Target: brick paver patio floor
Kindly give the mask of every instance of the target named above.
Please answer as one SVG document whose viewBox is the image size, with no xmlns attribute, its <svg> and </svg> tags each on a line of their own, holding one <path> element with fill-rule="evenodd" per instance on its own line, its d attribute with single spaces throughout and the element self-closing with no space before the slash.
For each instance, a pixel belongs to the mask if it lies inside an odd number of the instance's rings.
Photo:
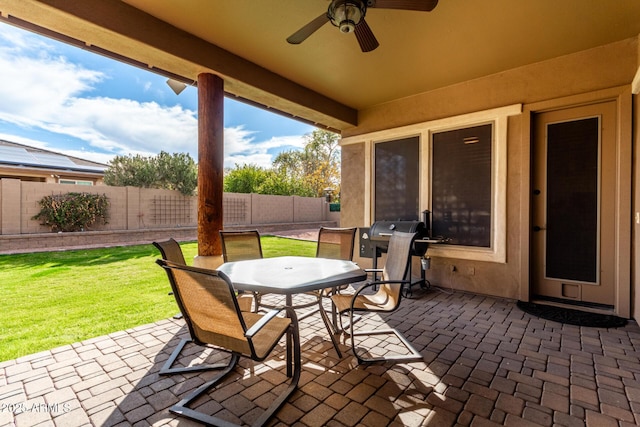
<svg viewBox="0 0 640 427">
<path fill-rule="evenodd" d="M 372 323 L 386 323 L 401 330 L 424 356 L 424 363 L 357 365 L 344 340 L 344 358 L 338 360 L 317 314 L 301 321 L 303 372 L 298 389 L 273 420 L 272 425 L 323 426 L 550 426 L 628 427 L 640 424 L 640 329 L 634 321 L 622 328 L 604 329 L 578 327 L 542 320 L 522 312 L 512 301 L 433 288 L 427 292 L 418 290 L 394 313 L 365 320 Z M 170 319 L 13 360 L 0 363 L 0 426 L 98 426 L 197 425 L 167 412 L 169 407 L 215 373 L 158 376 L 158 371 L 180 338 L 188 334 L 182 320 Z M 242 362 L 231 385 L 199 402 L 202 410 L 218 413 L 233 421 L 250 424 L 285 380 L 282 346 L 266 363 Z M 193 346 L 188 353 L 199 358 L 202 349 Z M 209 359 L 222 357 L 217 353 L 205 354 Z"/>
</svg>

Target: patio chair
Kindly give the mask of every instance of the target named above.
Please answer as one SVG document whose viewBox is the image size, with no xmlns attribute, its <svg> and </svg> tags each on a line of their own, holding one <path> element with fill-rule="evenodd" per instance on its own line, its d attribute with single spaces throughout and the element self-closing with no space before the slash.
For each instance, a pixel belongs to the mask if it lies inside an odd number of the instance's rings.
<svg viewBox="0 0 640 427">
<path fill-rule="evenodd" d="M 402 289 L 405 284 L 410 283 L 410 277 L 406 280 L 409 264 L 411 260 L 411 250 L 417 233 L 395 232 L 390 236 L 386 262 L 382 272 L 382 280 L 375 280 L 368 282 L 357 290 L 353 295 L 341 294 L 332 295 L 332 300 L 337 309 L 338 313 L 349 313 L 349 328 L 352 350 L 359 363 L 385 361 L 403 361 L 422 360 L 422 356 L 395 328 L 354 331 L 354 312 L 364 313 L 371 312 L 392 312 L 399 307 L 402 297 Z M 407 349 L 409 353 L 395 356 L 367 357 L 356 348 L 355 336 L 395 335 Z M 378 289 L 372 294 L 372 289 Z M 370 293 L 363 293 L 368 290 Z"/>
<path fill-rule="evenodd" d="M 153 245 L 160 251 L 162 258 L 171 262 L 178 264 L 187 265 L 181 248 L 178 242 L 172 238 L 165 241 L 153 242 Z"/>
<path fill-rule="evenodd" d="M 255 230 L 227 231 L 220 230 L 223 258 L 224 262 L 232 262 L 253 259 L 263 258 L 263 255 L 259 231 Z M 261 302 L 261 294 L 253 292 L 254 306 L 254 313 L 259 310 Z M 269 306 L 266 308 L 273 308 L 273 306 Z"/>
<path fill-rule="evenodd" d="M 346 260 L 352 261 L 356 230 L 356 227 L 348 228 L 320 227 L 316 252 L 316 258 L 324 258 Z M 323 298 L 330 298 L 334 291 L 334 288 L 327 288 L 312 293 L 317 299 L 321 316 L 326 328 L 329 333 L 337 353 L 340 358 L 342 357 L 335 335 L 339 333 L 339 329 L 335 326 L 337 321 L 334 309 L 332 323 L 329 319 L 323 307 Z M 316 312 L 306 313 L 305 317 Z M 340 288 L 335 290 L 339 292 Z M 345 285 L 342 289 L 346 288 Z"/>
<path fill-rule="evenodd" d="M 179 264 L 186 265 L 186 262 L 181 248 L 178 242 L 172 238 L 165 241 L 153 242 L 153 245 L 160 251 L 162 258 L 168 261 Z M 239 294 L 238 301 L 242 311 L 251 311 L 252 298 L 248 295 Z M 182 313 L 178 313 L 173 317 L 177 319 L 182 318 Z M 169 291 L 169 295 L 173 295 L 173 293 Z"/>
<path fill-rule="evenodd" d="M 346 260 L 352 260 L 355 238 L 356 228 L 341 228 L 321 227 L 318 234 L 318 243 L 316 253 L 316 257 Z"/>
<path fill-rule="evenodd" d="M 275 413 L 296 389 L 301 374 L 301 359 L 298 323 L 294 310 L 286 307 L 271 311 L 265 315 L 240 311 L 234 289 L 228 277 L 222 272 L 176 264 L 163 260 L 156 261 L 167 273 L 177 302 L 183 315 L 193 342 L 199 345 L 214 348 L 231 354 L 229 361 L 220 373 L 196 389 L 169 409 L 171 412 L 208 425 L 235 425 L 226 420 L 193 409 L 189 406 L 214 387 L 223 385 L 225 377 L 234 371 L 241 356 L 260 362 L 267 359 L 283 336 L 287 335 L 286 361 L 288 384 L 262 414 L 253 425 L 260 426 L 266 424 Z M 286 309 L 287 317 L 276 316 L 282 311 Z M 270 364 L 265 364 L 265 369 L 269 369 Z M 200 400 L 197 407 L 207 407 L 201 405 Z"/>
<path fill-rule="evenodd" d="M 174 263 L 186 265 L 186 262 L 181 248 L 178 242 L 172 238 L 165 241 L 155 242 L 154 240 L 153 244 L 160 252 L 163 259 L 167 260 Z M 183 314 L 179 313 L 173 316 L 176 319 L 181 319 Z M 173 292 L 169 292 L 168 295 L 173 295 Z"/>
<path fill-rule="evenodd" d="M 184 348 L 192 340 L 181 340 L 170 357 L 158 373 L 161 375 L 168 375 L 189 372 L 195 372 L 220 369 L 226 365 L 214 364 L 205 364 L 189 367 L 183 367 L 173 368 L 171 367 Z M 184 255 L 178 242 L 172 238 L 164 241 L 153 242 L 153 245 L 160 251 L 162 259 L 171 262 L 175 264 L 186 265 Z M 181 312 L 173 316 L 176 320 L 183 317 Z M 168 295 L 174 295 L 173 289 Z"/>
</svg>

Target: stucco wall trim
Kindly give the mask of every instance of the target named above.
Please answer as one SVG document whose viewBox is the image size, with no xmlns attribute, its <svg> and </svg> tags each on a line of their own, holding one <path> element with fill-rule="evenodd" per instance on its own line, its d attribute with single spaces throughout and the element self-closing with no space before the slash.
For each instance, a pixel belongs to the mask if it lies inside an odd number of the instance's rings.
<svg viewBox="0 0 640 427">
<path fill-rule="evenodd" d="M 339 145 L 345 145 L 357 143 L 361 143 L 368 140 L 382 140 L 389 139 L 410 134 L 418 134 L 429 128 L 431 132 L 458 126 L 462 123 L 463 124 L 480 122 L 490 120 L 496 117 L 506 117 L 521 114 L 522 110 L 522 103 L 507 106 L 439 119 L 400 127 L 392 128 L 360 135 L 342 138 Z"/>
</svg>

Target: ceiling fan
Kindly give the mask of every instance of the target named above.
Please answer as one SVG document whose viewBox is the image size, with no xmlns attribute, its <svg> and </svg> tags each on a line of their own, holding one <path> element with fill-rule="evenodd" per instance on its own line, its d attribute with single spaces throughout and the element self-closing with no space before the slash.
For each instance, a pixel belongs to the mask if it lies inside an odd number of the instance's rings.
<svg viewBox="0 0 640 427">
<path fill-rule="evenodd" d="M 330 22 L 343 33 L 349 33 L 354 32 L 362 51 L 369 52 L 377 48 L 379 44 L 372 31 L 365 20 L 367 8 L 411 10 L 418 11 L 432 11 L 436 6 L 439 0 L 332 0 L 326 12 L 314 19 L 287 38 L 287 42 L 291 44 L 300 44 L 326 23 Z"/>
</svg>

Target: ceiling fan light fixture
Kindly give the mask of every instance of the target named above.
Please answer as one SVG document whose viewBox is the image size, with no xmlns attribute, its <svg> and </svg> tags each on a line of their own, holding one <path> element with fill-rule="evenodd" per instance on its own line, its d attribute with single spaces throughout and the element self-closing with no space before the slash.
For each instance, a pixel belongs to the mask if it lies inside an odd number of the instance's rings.
<svg viewBox="0 0 640 427">
<path fill-rule="evenodd" d="M 356 26 L 364 19 L 366 11 L 366 6 L 364 2 L 360 0 L 335 0 L 331 2 L 328 11 L 328 16 L 332 24 L 340 29 L 341 32 L 346 33 L 354 32 Z"/>
</svg>

